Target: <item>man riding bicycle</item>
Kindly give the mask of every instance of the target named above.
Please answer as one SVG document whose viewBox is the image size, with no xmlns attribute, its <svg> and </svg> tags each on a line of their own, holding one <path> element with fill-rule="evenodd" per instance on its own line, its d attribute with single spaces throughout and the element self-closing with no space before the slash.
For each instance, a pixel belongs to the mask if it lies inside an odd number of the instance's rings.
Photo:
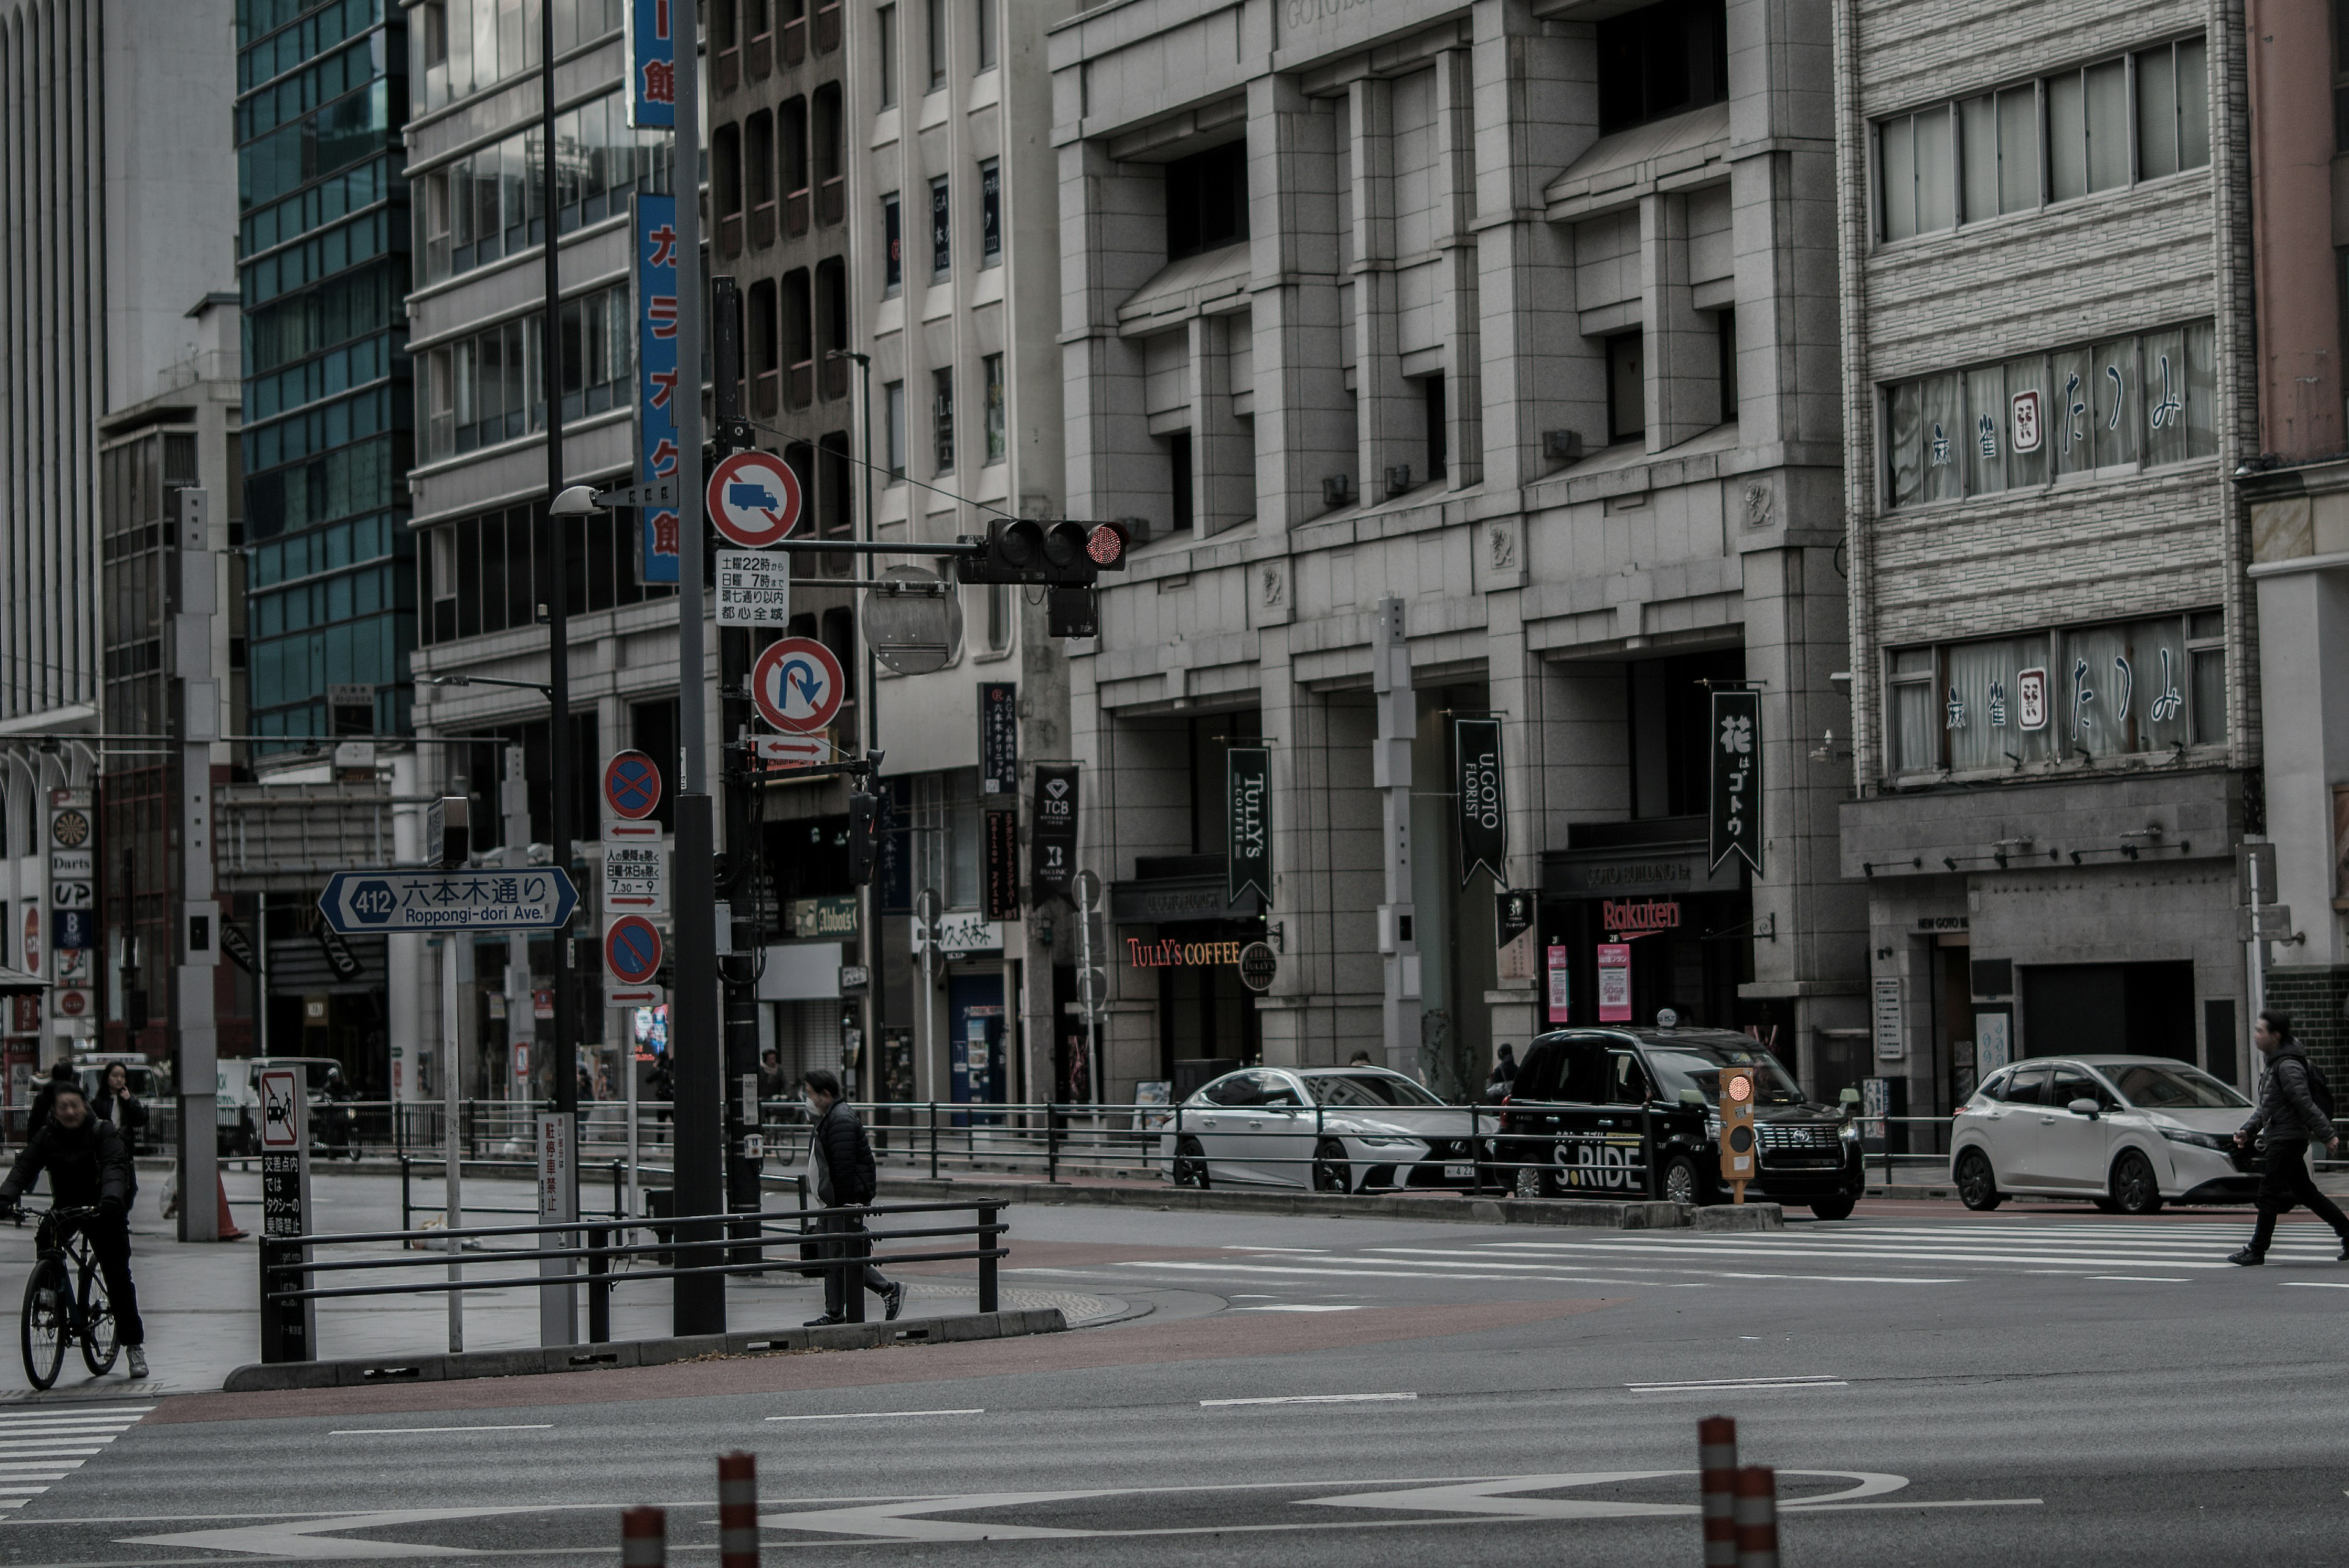
<svg viewBox="0 0 2349 1568">
<path fill-rule="evenodd" d="M 128 1353 L 128 1375 L 136 1379 L 149 1376 L 143 1351 L 143 1331 L 129 1266 L 129 1206 L 135 1190 L 135 1169 L 125 1137 L 114 1125 L 93 1116 L 78 1083 L 60 1083 L 57 1086 L 49 1121 L 32 1136 L 0 1188 L 0 1215 L 14 1215 L 21 1195 L 46 1169 L 56 1209 L 96 1207 L 98 1218 L 82 1222 L 82 1230 L 99 1265 L 116 1320 L 118 1341 Z"/>
</svg>

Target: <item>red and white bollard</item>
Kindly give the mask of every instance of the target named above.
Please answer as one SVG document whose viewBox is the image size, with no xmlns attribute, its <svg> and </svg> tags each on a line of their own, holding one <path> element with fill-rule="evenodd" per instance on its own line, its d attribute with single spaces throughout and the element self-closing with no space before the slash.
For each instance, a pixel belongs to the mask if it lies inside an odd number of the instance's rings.
<svg viewBox="0 0 2349 1568">
<path fill-rule="evenodd" d="M 641 1507 L 625 1511 L 622 1515 L 622 1568 L 666 1568 L 666 1514 L 664 1510 L 655 1507 Z"/>
<path fill-rule="evenodd" d="M 1770 1467 L 1748 1466 L 1736 1470 L 1734 1512 L 1736 1546 L 1735 1568 L 1779 1568 L 1780 1558 L 1775 1505 L 1775 1472 Z"/>
<path fill-rule="evenodd" d="M 1733 1494 L 1737 1467 L 1735 1420 L 1723 1416 L 1701 1419 L 1699 1426 L 1702 1506 L 1704 1568 L 1735 1568 L 1739 1561 Z"/>
<path fill-rule="evenodd" d="M 719 1568 L 759 1568 L 760 1546 L 754 1454 L 738 1451 L 718 1457 L 719 1489 Z"/>
</svg>

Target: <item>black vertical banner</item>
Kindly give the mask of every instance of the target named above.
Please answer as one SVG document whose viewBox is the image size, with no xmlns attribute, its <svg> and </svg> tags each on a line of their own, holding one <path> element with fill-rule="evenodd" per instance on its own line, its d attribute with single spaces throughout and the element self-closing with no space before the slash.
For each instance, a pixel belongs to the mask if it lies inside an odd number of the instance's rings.
<svg viewBox="0 0 2349 1568">
<path fill-rule="evenodd" d="M 1035 791 L 1031 810 L 1030 833 L 1031 851 L 1030 897 L 1037 904 L 1056 897 L 1073 904 L 1072 885 L 1076 870 L 1080 770 L 1077 763 L 1037 763 L 1034 769 Z"/>
<path fill-rule="evenodd" d="M 1498 888 L 1506 888 L 1506 826 L 1503 771 L 1501 722 L 1495 719 L 1459 719 L 1454 722 L 1458 822 L 1464 888 L 1481 867 Z"/>
<path fill-rule="evenodd" d="M 1763 875 L 1764 858 L 1762 820 L 1762 740 L 1758 693 L 1749 690 L 1714 690 L 1711 694 L 1710 870 L 1734 853 L 1745 859 L 1756 876 Z"/>
<path fill-rule="evenodd" d="M 1268 906 L 1271 902 L 1270 879 L 1268 751 L 1262 747 L 1234 746 L 1227 749 L 1227 903 L 1238 906 L 1251 890 Z"/>
<path fill-rule="evenodd" d="M 985 917 L 991 921 L 1014 920 L 1019 918 L 1018 871 L 1017 811 L 984 811 L 984 877 Z"/>
</svg>

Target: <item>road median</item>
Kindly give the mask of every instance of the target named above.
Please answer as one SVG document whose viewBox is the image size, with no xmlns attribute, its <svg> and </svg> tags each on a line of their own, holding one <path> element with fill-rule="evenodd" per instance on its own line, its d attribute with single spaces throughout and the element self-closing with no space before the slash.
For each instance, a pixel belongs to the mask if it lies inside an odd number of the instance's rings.
<svg viewBox="0 0 2349 1568">
<path fill-rule="evenodd" d="M 972 1342 L 1064 1332 L 1068 1324 L 1060 1308 L 1050 1307 L 791 1329 L 749 1330 L 719 1334 L 669 1337 L 593 1345 L 251 1365 L 236 1367 L 222 1383 L 224 1393 L 241 1393 L 306 1388 L 379 1386 L 482 1378 L 551 1375 L 658 1366 L 695 1360 Z"/>
</svg>

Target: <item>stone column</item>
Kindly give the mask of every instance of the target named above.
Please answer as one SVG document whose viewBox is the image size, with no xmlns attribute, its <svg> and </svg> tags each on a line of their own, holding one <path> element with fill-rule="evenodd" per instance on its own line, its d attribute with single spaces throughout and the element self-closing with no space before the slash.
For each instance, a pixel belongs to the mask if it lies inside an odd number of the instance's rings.
<svg viewBox="0 0 2349 1568">
<path fill-rule="evenodd" d="M 1251 430 L 1233 410 L 1232 336 L 1249 331 L 1247 316 L 1195 316 L 1188 324 L 1192 393 L 1191 416 L 1195 537 L 1203 538 L 1255 516 L 1257 503 L 1255 452 Z"/>
<path fill-rule="evenodd" d="M 1644 317 L 1643 365 L 1646 393 L 1646 449 L 1652 453 L 1675 446 L 1721 422 L 1718 348 L 1710 322 L 1695 310 L 1690 277 L 1688 199 L 1677 193 L 1655 193 L 1640 199 L 1640 261 Z"/>
<path fill-rule="evenodd" d="M 1440 55 L 1435 70 L 1436 239 L 1443 254 L 1441 294 L 1444 320 L 1447 489 L 1477 483 L 1483 476 L 1482 388 L 1479 373 L 1478 249 L 1472 232 L 1476 197 L 1475 175 L 1474 79 L 1472 52 L 1457 48 Z"/>
<path fill-rule="evenodd" d="M 1342 377 L 1337 269 L 1336 120 L 1329 109 L 1305 96 L 1291 75 L 1268 75 L 1248 82 L 1249 203 L 1257 515 L 1267 533 L 1282 533 L 1323 514 L 1322 481 L 1329 475 L 1356 473 L 1356 434 Z"/>
</svg>

